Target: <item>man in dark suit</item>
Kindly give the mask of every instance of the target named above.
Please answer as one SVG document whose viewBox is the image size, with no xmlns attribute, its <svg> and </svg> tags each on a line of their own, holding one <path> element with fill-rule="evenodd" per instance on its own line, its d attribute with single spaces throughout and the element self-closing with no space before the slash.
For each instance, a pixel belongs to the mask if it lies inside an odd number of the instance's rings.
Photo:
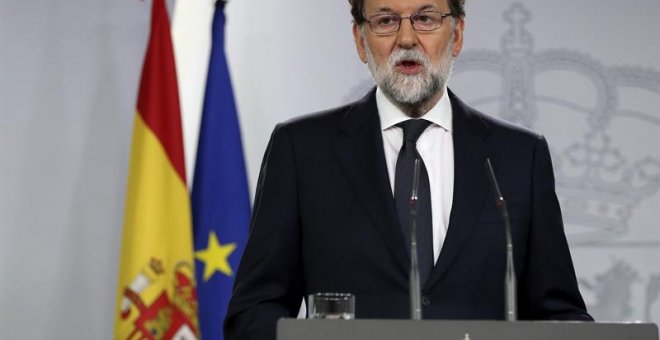
<svg viewBox="0 0 660 340">
<path fill-rule="evenodd" d="M 358 102 L 276 126 L 264 157 L 254 205 L 250 237 L 239 268 L 225 324 L 227 339 L 273 339 L 278 318 L 296 316 L 303 297 L 316 292 L 346 292 L 356 295 L 356 318 L 409 318 L 408 286 L 410 217 L 408 210 L 412 173 L 411 160 L 421 158 L 418 228 L 423 317 L 451 319 L 504 319 L 505 234 L 483 162 L 491 159 L 503 195 L 508 201 L 514 246 L 519 318 L 526 319 L 590 320 L 579 292 L 554 189 L 553 170 L 546 141 L 542 136 L 494 119 L 472 109 L 446 88 L 453 58 L 458 56 L 462 47 L 464 23 L 464 0 L 350 0 L 354 21 L 353 30 L 358 54 L 372 72 L 378 86 Z"/>
</svg>

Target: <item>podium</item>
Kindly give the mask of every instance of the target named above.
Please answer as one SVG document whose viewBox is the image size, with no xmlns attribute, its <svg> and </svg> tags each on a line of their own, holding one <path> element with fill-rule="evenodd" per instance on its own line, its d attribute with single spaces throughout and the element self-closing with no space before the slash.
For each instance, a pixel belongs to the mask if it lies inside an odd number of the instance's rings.
<svg viewBox="0 0 660 340">
<path fill-rule="evenodd" d="M 277 340 L 430 340 L 515 340 L 519 339 L 550 340 L 658 340 L 658 329 L 656 324 L 628 323 L 566 322 L 542 321 L 518 321 L 514 322 L 473 320 L 469 321 L 437 320 L 387 320 L 371 319 L 349 320 L 316 320 L 280 319 L 277 326 Z"/>
</svg>

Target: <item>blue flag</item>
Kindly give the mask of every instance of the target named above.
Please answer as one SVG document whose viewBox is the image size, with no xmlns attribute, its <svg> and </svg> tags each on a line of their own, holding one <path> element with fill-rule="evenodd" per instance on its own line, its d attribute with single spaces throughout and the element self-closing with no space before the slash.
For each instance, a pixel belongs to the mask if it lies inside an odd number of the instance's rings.
<svg viewBox="0 0 660 340">
<path fill-rule="evenodd" d="M 217 1 L 213 20 L 211 57 L 209 66 L 198 146 L 191 201 L 192 207 L 200 328 L 202 338 L 214 340 L 222 339 L 222 325 L 226 312 L 236 271 L 247 240 L 250 214 L 250 206 L 248 188 L 238 120 L 224 49 L 224 24 L 223 1 Z"/>
</svg>

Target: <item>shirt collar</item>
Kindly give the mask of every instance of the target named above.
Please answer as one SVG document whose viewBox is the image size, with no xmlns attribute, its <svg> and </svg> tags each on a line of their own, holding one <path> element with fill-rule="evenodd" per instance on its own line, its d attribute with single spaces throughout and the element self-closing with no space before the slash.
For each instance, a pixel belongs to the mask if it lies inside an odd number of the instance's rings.
<svg viewBox="0 0 660 340">
<path fill-rule="evenodd" d="M 403 121 L 410 119 L 411 118 L 406 115 L 387 98 L 380 88 L 377 88 L 376 93 L 376 100 L 382 131 L 386 130 Z M 420 118 L 425 119 L 442 128 L 449 132 L 452 132 L 452 109 L 446 85 L 443 90 L 443 94 L 441 98 L 435 106 Z"/>
</svg>

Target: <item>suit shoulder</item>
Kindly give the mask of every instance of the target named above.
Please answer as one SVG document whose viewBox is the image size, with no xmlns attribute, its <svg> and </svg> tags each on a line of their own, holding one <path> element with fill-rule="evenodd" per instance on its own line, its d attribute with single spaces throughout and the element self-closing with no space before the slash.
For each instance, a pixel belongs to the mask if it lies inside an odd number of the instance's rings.
<svg viewBox="0 0 660 340">
<path fill-rule="evenodd" d="M 492 116 L 484 113 L 466 104 L 450 90 L 449 93 L 454 113 L 454 126 L 458 126 L 465 128 L 483 136 L 488 136 L 510 140 L 512 139 L 517 142 L 524 141 L 529 141 L 543 139 L 543 136 L 536 132 L 529 129 Z"/>
<path fill-rule="evenodd" d="M 517 125 L 502 119 L 488 115 L 478 111 L 474 110 L 475 114 L 479 116 L 479 117 L 493 134 L 500 136 L 507 136 L 511 138 L 536 139 L 543 139 L 543 137 L 540 133 L 519 125 Z"/>
</svg>

